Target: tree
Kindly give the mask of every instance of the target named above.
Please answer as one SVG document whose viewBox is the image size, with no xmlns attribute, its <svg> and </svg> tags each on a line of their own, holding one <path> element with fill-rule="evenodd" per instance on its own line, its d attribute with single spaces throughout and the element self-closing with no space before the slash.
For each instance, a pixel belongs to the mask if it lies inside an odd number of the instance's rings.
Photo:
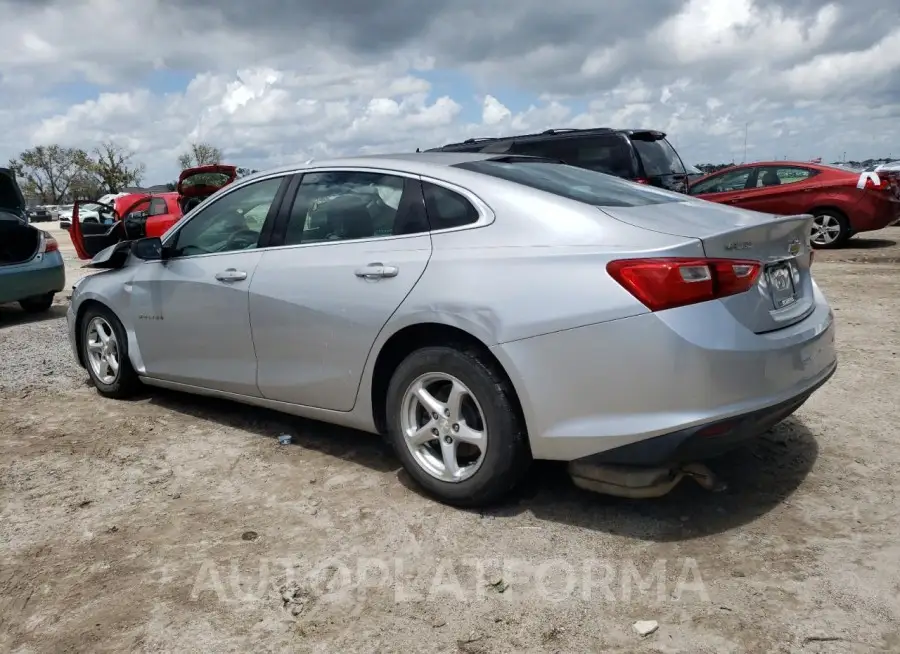
<svg viewBox="0 0 900 654">
<path fill-rule="evenodd" d="M 104 194 L 102 183 L 93 172 L 86 170 L 78 173 L 72 178 L 67 195 L 73 200 L 91 200 L 96 199 Z"/>
<path fill-rule="evenodd" d="M 26 195 L 37 196 L 41 202 L 49 204 L 59 204 L 67 194 L 74 178 L 90 169 L 89 159 L 85 151 L 77 148 L 67 148 L 57 145 L 39 146 L 21 153 L 18 158 L 9 161 L 9 168 L 14 171 L 17 177 L 23 180 L 22 189 Z"/>
<path fill-rule="evenodd" d="M 220 149 L 208 143 L 199 143 L 195 142 L 190 144 L 190 150 L 178 157 L 178 163 L 182 170 L 198 166 L 220 163 L 223 157 L 222 152 Z"/>
<path fill-rule="evenodd" d="M 110 141 L 103 143 L 93 151 L 93 156 L 89 162 L 89 169 L 98 179 L 100 184 L 107 193 L 119 193 L 122 188 L 139 185 L 146 169 L 143 163 L 132 164 L 134 153 Z"/>
</svg>

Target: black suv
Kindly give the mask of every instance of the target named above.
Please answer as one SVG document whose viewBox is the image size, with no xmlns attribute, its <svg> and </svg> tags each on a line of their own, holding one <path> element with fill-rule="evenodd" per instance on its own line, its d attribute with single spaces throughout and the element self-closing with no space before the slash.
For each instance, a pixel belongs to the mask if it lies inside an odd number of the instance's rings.
<svg viewBox="0 0 900 654">
<path fill-rule="evenodd" d="M 536 134 L 491 138 L 472 139 L 427 150 L 431 152 L 475 152 L 528 155 L 562 160 L 572 165 L 675 191 L 686 193 L 688 186 L 688 174 L 680 157 L 668 141 L 665 133 L 653 130 L 593 128 L 589 129 L 552 129 Z"/>
</svg>

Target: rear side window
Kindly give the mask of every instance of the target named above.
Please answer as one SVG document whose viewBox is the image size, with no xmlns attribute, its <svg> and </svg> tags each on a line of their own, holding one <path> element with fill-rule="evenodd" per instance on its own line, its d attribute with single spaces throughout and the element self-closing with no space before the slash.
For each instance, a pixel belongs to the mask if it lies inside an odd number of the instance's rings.
<svg viewBox="0 0 900 654">
<path fill-rule="evenodd" d="M 685 200 L 683 195 L 652 187 L 635 184 L 616 177 L 570 165 L 535 161 L 531 162 L 520 161 L 511 163 L 493 160 L 483 160 L 457 164 L 456 167 L 517 183 L 573 200 L 596 206 L 623 207 L 644 206 Z"/>
<path fill-rule="evenodd" d="M 643 165 L 645 174 L 649 177 L 654 177 L 672 174 L 685 174 L 685 169 L 677 153 L 665 139 L 651 140 L 642 140 L 635 137 L 632 142 Z"/>
<path fill-rule="evenodd" d="M 440 186 L 426 182 L 422 183 L 428 217 L 432 231 L 459 227 L 475 223 L 479 218 L 479 213 L 471 203 L 460 194 Z"/>
<path fill-rule="evenodd" d="M 513 149 L 515 153 L 563 160 L 569 164 L 604 173 L 627 178 L 636 176 L 635 163 L 630 149 L 624 137 L 616 135 L 582 138 L 571 137 L 553 140 L 517 143 Z"/>
<path fill-rule="evenodd" d="M 757 187 L 777 186 L 804 181 L 815 175 L 818 171 L 801 167 L 783 166 L 781 167 L 769 166 L 758 168 L 756 183 Z"/>
</svg>

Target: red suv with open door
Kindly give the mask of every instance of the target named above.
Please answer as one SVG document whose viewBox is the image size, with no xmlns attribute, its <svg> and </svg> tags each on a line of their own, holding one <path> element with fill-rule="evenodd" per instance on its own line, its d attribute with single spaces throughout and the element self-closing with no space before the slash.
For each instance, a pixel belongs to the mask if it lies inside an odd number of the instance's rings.
<svg viewBox="0 0 900 654">
<path fill-rule="evenodd" d="M 157 194 L 135 194 L 119 197 L 111 204 L 90 203 L 98 215 L 98 222 L 83 222 L 78 218 L 79 206 L 84 202 L 76 202 L 73 209 L 72 222 L 69 232 L 79 258 L 88 260 L 107 247 L 124 240 L 133 240 L 147 236 L 161 237 L 168 230 L 185 214 L 215 192 L 233 182 L 237 177 L 237 167 L 217 164 L 186 169 L 180 175 L 176 192 Z"/>
</svg>

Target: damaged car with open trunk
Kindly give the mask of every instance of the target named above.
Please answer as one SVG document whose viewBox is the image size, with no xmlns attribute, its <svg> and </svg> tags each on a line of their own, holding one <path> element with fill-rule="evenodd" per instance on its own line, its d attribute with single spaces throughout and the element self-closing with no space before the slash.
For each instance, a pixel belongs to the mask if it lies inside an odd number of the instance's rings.
<svg viewBox="0 0 900 654">
<path fill-rule="evenodd" d="M 45 311 L 51 307 L 55 293 L 62 291 L 65 286 L 65 274 L 64 263 L 56 240 L 48 233 L 28 224 L 26 217 L 26 205 L 23 195 L 13 172 L 5 168 L 0 168 L 0 304 L 18 302 L 23 310 L 30 313 Z"/>
</svg>

